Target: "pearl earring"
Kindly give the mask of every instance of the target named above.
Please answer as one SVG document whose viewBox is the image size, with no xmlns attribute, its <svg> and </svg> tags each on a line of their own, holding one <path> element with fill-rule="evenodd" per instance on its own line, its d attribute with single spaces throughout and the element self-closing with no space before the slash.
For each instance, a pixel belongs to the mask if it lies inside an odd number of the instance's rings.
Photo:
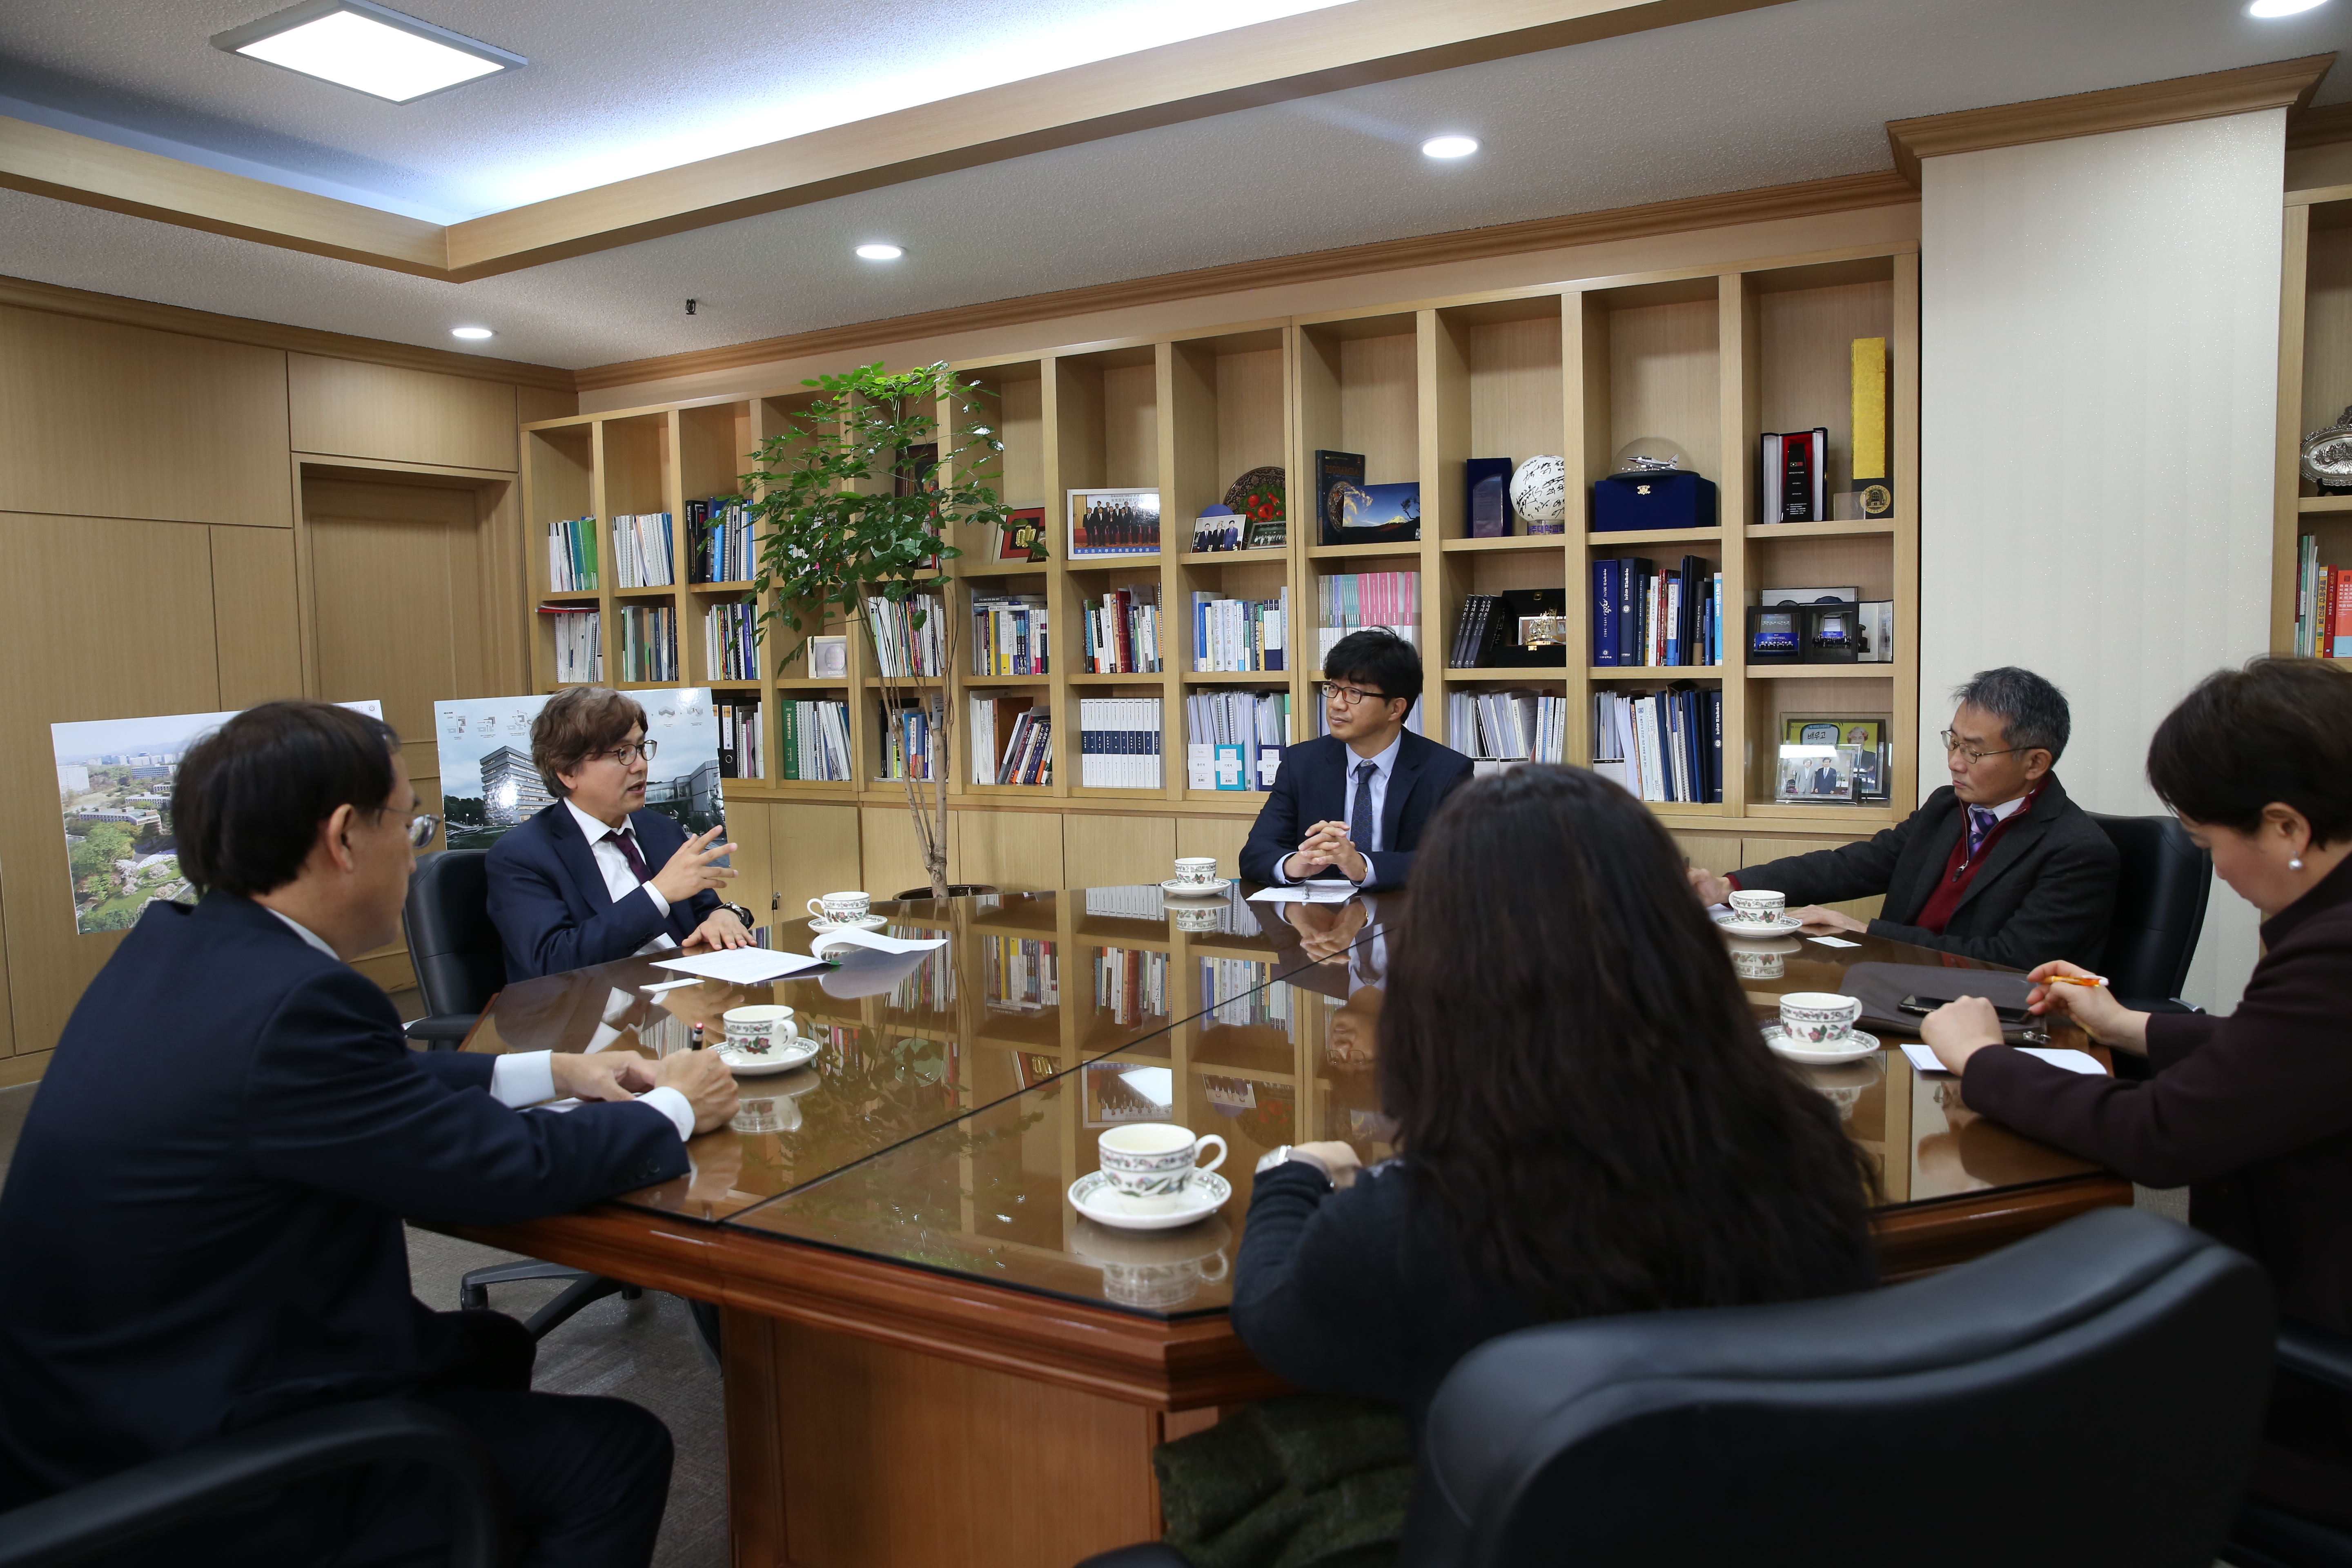
<svg viewBox="0 0 2352 1568">
<path fill-rule="evenodd" d="M 2305 868 L 2304 862 L 2300 858 L 2296 857 L 2290 859 L 2287 865 L 2290 870 L 2299 872 Z"/>
</svg>

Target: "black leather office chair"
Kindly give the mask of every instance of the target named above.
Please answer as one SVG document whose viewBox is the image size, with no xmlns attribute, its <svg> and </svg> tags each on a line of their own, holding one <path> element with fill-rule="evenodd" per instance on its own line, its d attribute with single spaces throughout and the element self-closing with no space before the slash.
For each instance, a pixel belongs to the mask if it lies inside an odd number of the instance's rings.
<svg viewBox="0 0 2352 1568">
<path fill-rule="evenodd" d="M 2234 1568 L 2352 1568 L 2352 1531 L 2301 1516 L 2267 1503 L 2248 1500 L 2241 1510 L 2221 1555 Z M 2276 1371 L 2282 1384 L 2297 1383 L 2305 1385 L 2302 1392 L 2336 1409 L 2335 1429 L 2352 1432 L 2352 1341 L 2306 1329 L 2282 1326 L 2277 1338 Z"/>
<path fill-rule="evenodd" d="M 2173 816 L 2116 816 L 2088 813 L 2117 849 L 2120 858 L 2116 907 L 2101 963 L 2119 1001 L 2138 1011 L 2195 1011 L 2178 998 L 2196 948 L 2208 904 L 2212 875 L 2210 855 L 2197 847 Z"/>
<path fill-rule="evenodd" d="M 1401 1568 L 1505 1568 L 1556 1563 L 1699 1568 L 1749 1563 L 1926 1568 L 2210 1568 L 2250 1472 L 2265 1402 L 2273 1330 L 2270 1286 L 2255 1264 L 2194 1231 L 2134 1210 L 2104 1209 L 1940 1275 L 1890 1289 L 1808 1302 L 1591 1320 L 1533 1328 L 1490 1342 L 1462 1360 L 1439 1392 L 1422 1437 Z M 1087 1568 L 1182 1568 L 1181 1555 L 1156 1545 L 1090 1558 Z"/>
<path fill-rule="evenodd" d="M 411 879 L 403 912 L 403 925 L 415 976 L 428 1015 L 406 1026 L 411 1039 L 428 1043 L 430 1048 L 457 1048 L 505 982 L 502 940 L 487 910 L 486 850 L 451 849 L 419 855 Z"/>
<path fill-rule="evenodd" d="M 456 1484 L 450 1568 L 492 1568 L 507 1560 L 502 1496 L 489 1457 L 474 1436 L 447 1415 L 428 1405 L 400 1400 L 378 1400 L 326 1407 L 236 1432 L 67 1492 L 47 1496 L 0 1513 L 0 1568 L 52 1568 L 173 1531 L 198 1530 L 208 1512 L 261 1498 L 297 1482 L 362 1466 L 422 1463 L 445 1470 Z"/>
</svg>

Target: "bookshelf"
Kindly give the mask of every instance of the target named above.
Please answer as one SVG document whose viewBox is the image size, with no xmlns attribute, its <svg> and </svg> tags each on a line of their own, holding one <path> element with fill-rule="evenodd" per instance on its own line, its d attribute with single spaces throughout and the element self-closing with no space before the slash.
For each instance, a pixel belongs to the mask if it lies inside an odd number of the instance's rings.
<svg viewBox="0 0 2352 1568">
<path fill-rule="evenodd" d="M 2320 565 L 2352 568 L 2352 493 L 2326 494 L 2300 474 L 2301 440 L 2305 433 L 2332 425 L 2352 400 L 2352 184 L 2286 192 L 2284 214 L 2273 559 L 2270 651 L 2284 654 L 2296 650 L 2301 540 L 2312 536 Z"/>
<path fill-rule="evenodd" d="M 1042 887 L 1160 876 L 1160 852 L 1234 854 L 1264 797 L 1256 792 L 1192 788 L 1186 766 L 1186 697 L 1241 691 L 1287 697 L 1293 740 L 1315 734 L 1317 580 L 1349 573 L 1416 573 L 1418 637 L 1428 668 L 1423 732 L 1444 742 L 1447 693 L 1529 689 L 1567 700 L 1566 760 L 1587 761 L 1594 692 L 1645 693 L 1684 679 L 1724 692 L 1727 800 L 1656 806 L 1698 860 L 1738 864 L 1744 834 L 1830 844 L 1889 826 L 1917 794 L 1917 255 L 1900 242 L 1767 265 L 1605 279 L 1074 345 L 957 364 L 992 392 L 1005 448 L 991 475 L 1009 507 L 1043 509 L 1049 560 L 991 560 L 986 538 L 962 539 L 948 603 L 961 627 L 956 666 L 933 686 L 958 713 L 949 791 L 959 820 L 957 879 Z M 748 584 L 689 584 L 685 502 L 730 492 L 749 452 L 807 400 L 798 393 L 726 397 L 526 425 L 524 493 L 535 607 L 602 610 L 607 668 L 617 668 L 617 609 L 659 604 L 677 612 L 683 682 L 707 684 L 700 617 L 711 605 L 744 600 Z M 884 722 L 870 645 L 856 636 L 845 679 L 826 682 L 775 662 L 793 637 L 763 644 L 757 678 L 731 684 L 761 710 L 769 777 L 729 782 L 730 803 L 852 806 L 865 856 L 834 859 L 884 896 L 909 884 L 902 787 L 881 774 Z M 1794 524 L 1757 522 L 1754 469 L 1761 431 L 1828 426 L 1832 490 L 1847 481 L 1850 340 L 1884 335 L 1891 346 L 1895 512 L 1886 520 Z M 1593 668 L 1588 587 L 1595 561 L 1633 553 L 1699 556 L 1725 574 L 1727 662 L 1716 667 Z M 1749 668 L 1739 647 L 1745 607 L 1765 583 L 1849 584 L 1895 605 L 1895 658 L 1885 664 Z M 1893 743 L 1890 805 L 1780 805 L 1771 795 L 1781 721 L 1792 715 L 1878 718 Z M 1721 521 L 1714 529 L 1599 533 L 1588 531 L 1589 490 L 1626 440 L 1670 437 L 1719 489 Z M 679 521 L 671 587 L 548 594 L 545 525 L 593 513 L 608 550 L 613 515 L 665 509 Z M 1562 590 L 1572 637 L 1568 664 L 1535 669 L 1444 668 L 1465 597 L 1522 587 Z M 1311 526 L 1313 451 L 1362 451 L 1370 483 L 1419 480 L 1424 512 L 1419 542 L 1324 547 Z M 1572 490 L 1564 532 L 1470 539 L 1462 476 L 1470 457 L 1564 456 Z M 1114 788 L 1081 783 L 1076 751 L 1078 704 L 1099 698 L 1158 698 L 1162 773 L 1158 784 Z M 1192 595 L 1269 600 L 1289 595 L 1286 670 L 1195 670 Z M 1188 549 L 1192 518 L 1249 468 L 1283 468 L 1291 517 L 1285 548 L 1198 554 Z M 1055 776 L 1034 785 L 975 782 L 971 699 L 1024 698 L 1052 719 Z M 1157 488 L 1163 502 L 1159 553 L 1068 559 L 1066 492 L 1114 487 Z M 1119 588 L 1156 591 L 1162 612 L 1162 668 L 1110 675 L 1081 668 L 1086 606 Z M 974 597 L 1042 599 L 1053 635 L 1049 670 L 1023 678 L 970 673 Z M 842 782 L 783 780 L 777 704 L 813 697 L 848 701 L 855 778 Z M 557 683 L 552 637 L 542 624 L 531 647 L 537 689 Z M 792 880 L 784 846 L 811 839 L 774 817 L 775 885 Z M 1066 858 L 1055 817 L 1133 817 L 1068 837 Z M 1045 816 L 984 829 L 976 819 L 1003 812 Z"/>
</svg>

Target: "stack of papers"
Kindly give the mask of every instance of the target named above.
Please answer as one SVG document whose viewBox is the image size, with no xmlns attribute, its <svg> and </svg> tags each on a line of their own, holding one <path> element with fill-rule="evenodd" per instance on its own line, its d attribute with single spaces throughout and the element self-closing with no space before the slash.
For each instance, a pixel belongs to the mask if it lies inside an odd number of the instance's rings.
<svg viewBox="0 0 2352 1568">
<path fill-rule="evenodd" d="M 1250 900 L 1280 903 L 1344 903 L 1361 890 L 1353 884 L 1343 880 L 1318 879 L 1288 886 L 1266 887 L 1248 896 Z"/>
<path fill-rule="evenodd" d="M 757 948 L 726 950 L 668 960 L 656 961 L 656 966 L 685 975 L 740 984 L 758 984 L 822 964 L 818 958 Z"/>
<path fill-rule="evenodd" d="M 945 945 L 946 938 L 917 939 L 898 938 L 856 929 L 840 929 L 822 934 L 811 944 L 812 952 L 822 956 L 830 949 L 858 948 L 891 954 L 903 954 L 930 951 Z"/>
<path fill-rule="evenodd" d="M 2106 1069 L 2094 1057 L 2083 1051 L 2062 1048 L 2021 1047 L 2017 1048 L 2053 1065 L 2082 1075 L 2106 1076 Z M 1943 1073 L 1947 1071 L 1929 1047 L 1922 1044 L 1906 1044 L 1901 1047 L 1916 1071 Z"/>
</svg>

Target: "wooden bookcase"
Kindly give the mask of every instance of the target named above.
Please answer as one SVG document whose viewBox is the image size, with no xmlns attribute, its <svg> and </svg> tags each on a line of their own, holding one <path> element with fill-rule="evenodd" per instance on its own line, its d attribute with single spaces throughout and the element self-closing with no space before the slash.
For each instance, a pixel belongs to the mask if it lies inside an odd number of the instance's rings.
<svg viewBox="0 0 2352 1568">
<path fill-rule="evenodd" d="M 1717 866 L 1867 835 L 1899 819 L 1917 793 L 1917 258 L 1916 247 L 1889 246 L 1732 268 L 1628 276 L 1066 347 L 956 365 L 995 393 L 1005 447 L 995 479 L 1008 506 L 1045 509 L 1050 561 L 993 562 L 982 539 L 961 540 L 950 608 L 963 627 L 957 668 L 940 683 L 958 713 L 952 774 L 960 877 L 1032 888 L 1161 875 L 1160 851 L 1232 855 L 1264 796 L 1188 786 L 1184 697 L 1235 688 L 1289 693 L 1294 740 L 1314 733 L 1317 577 L 1347 571 L 1418 572 L 1420 641 L 1429 670 L 1423 731 L 1444 742 L 1447 691 L 1530 688 L 1568 699 L 1567 761 L 1587 761 L 1591 694 L 1693 680 L 1725 691 L 1726 801 L 1656 805 L 1698 862 Z M 617 607 L 663 602 L 678 610 L 683 684 L 708 684 L 700 616 L 748 584 L 688 584 L 684 501 L 730 492 L 750 453 L 806 393 L 712 399 L 526 425 L 524 496 L 534 602 L 603 607 L 608 669 L 618 669 Z M 858 634 L 845 680 L 818 682 L 774 659 L 794 638 L 762 645 L 760 679 L 732 683 L 760 700 L 771 777 L 729 782 L 730 801 L 856 806 L 865 885 L 884 894 L 908 884 L 902 789 L 878 775 L 881 717 L 869 644 Z M 1897 501 L 1889 520 L 1790 525 L 1755 521 L 1759 433 L 1828 426 L 1832 489 L 1847 482 L 1850 341 L 1887 336 L 1895 379 L 1890 437 Z M 1716 668 L 1593 668 L 1587 614 L 1593 562 L 1617 554 L 1701 555 L 1726 575 L 1727 663 Z M 1745 607 L 1765 583 L 1851 583 L 1895 605 L 1895 658 L 1889 664 L 1750 668 L 1740 654 Z M 1671 437 L 1720 489 L 1719 527 L 1650 534 L 1587 532 L 1590 488 L 1624 442 L 1642 435 Z M 1771 780 L 1785 715 L 1882 718 L 1892 743 L 1891 805 L 1775 805 Z M 675 588 L 545 594 L 545 524 L 593 510 L 607 551 L 614 514 L 667 510 L 678 521 Z M 1444 668 L 1457 613 L 1466 595 L 1541 585 L 1564 589 L 1574 634 L 1567 667 L 1509 670 Z M 1412 543 L 1324 547 L 1311 529 L 1313 451 L 1328 447 L 1365 453 L 1368 482 L 1420 481 L 1423 537 Z M 1574 481 L 1567 532 L 1469 539 L 1463 468 L 1469 457 L 1563 454 Z M 1164 779 L 1156 789 L 1090 789 L 1076 782 L 1077 702 L 1093 696 L 1160 698 Z M 1290 592 L 1287 671 L 1194 673 L 1189 595 L 1201 589 L 1259 599 Z M 976 691 L 1018 691 L 1051 709 L 1056 768 L 1050 784 L 974 784 L 967 699 Z M 1123 584 L 1157 584 L 1170 646 L 1162 672 L 1102 676 L 1078 671 L 1082 605 Z M 1247 468 L 1277 462 L 1286 470 L 1291 515 L 1286 549 L 1195 555 L 1188 550 L 1192 518 Z M 1050 672 L 1026 680 L 968 675 L 973 593 L 1030 593 L 1046 599 L 1053 632 Z M 1157 557 L 1067 559 L 1066 491 L 1155 485 L 1163 499 L 1163 549 Z M 776 703 L 813 692 L 849 698 L 857 777 L 845 784 L 782 781 Z M 533 681 L 553 689 L 552 637 L 533 639 Z M 779 890 L 788 882 L 782 819 L 774 819 Z M 978 821 L 1010 813 L 1044 814 L 1045 821 Z"/>
<path fill-rule="evenodd" d="M 2299 542 L 2304 535 L 2316 536 L 2319 562 L 2326 565 L 2352 568 L 2352 494 L 2326 495 L 2299 473 L 2303 434 L 2332 425 L 2352 401 L 2352 184 L 2287 192 L 2284 217 L 2273 584 L 2270 650 L 2283 655 L 2294 649 Z"/>
</svg>

